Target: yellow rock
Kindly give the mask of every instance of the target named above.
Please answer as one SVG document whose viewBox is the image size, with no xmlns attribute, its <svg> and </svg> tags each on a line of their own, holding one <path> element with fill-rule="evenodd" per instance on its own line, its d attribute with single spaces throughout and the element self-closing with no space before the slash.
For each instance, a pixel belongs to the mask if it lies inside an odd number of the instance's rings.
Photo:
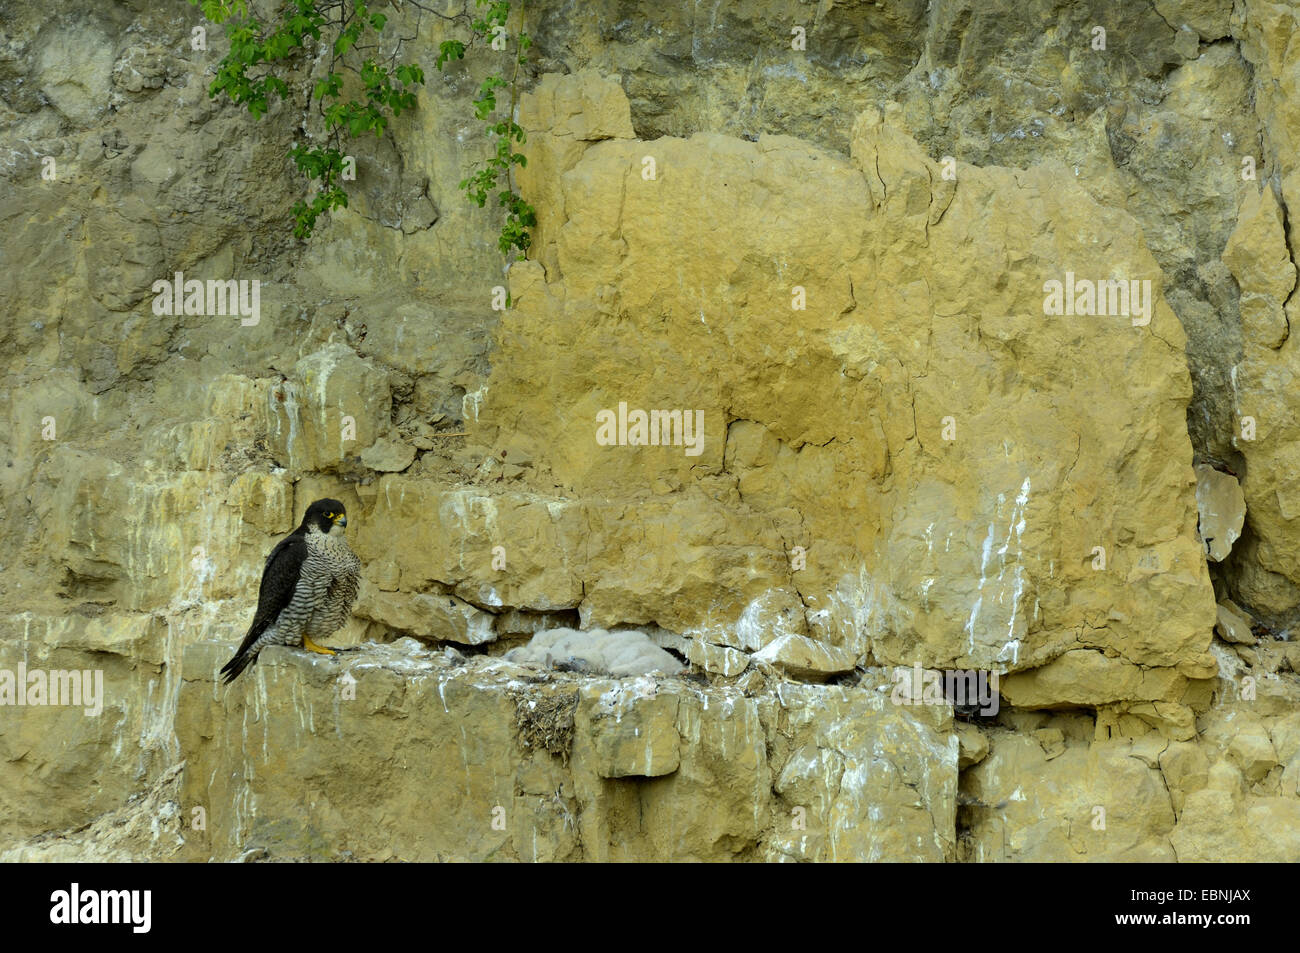
<svg viewBox="0 0 1300 953">
<path fill-rule="evenodd" d="M 1160 271 L 1123 213 L 1097 203 L 1063 168 L 1046 164 L 1024 171 L 960 166 L 953 180 L 886 116 L 868 110 L 854 127 L 852 163 L 788 137 L 763 137 L 757 144 L 710 134 L 642 142 L 618 135 L 593 144 L 572 135 L 530 138 L 530 167 L 568 171 L 533 178 L 531 199 L 557 216 L 541 230 L 539 261 L 511 269 L 515 307 L 503 318 L 493 372 L 477 416 L 479 440 L 491 444 L 507 432 L 561 484 L 591 496 L 615 493 L 635 504 L 656 536 L 644 559 L 635 549 L 601 561 L 585 601 L 595 624 L 655 622 L 680 633 L 705 624 L 714 644 L 767 589 L 797 589 L 808 629 L 786 629 L 878 663 L 1022 670 L 1049 663 L 1069 644 L 1110 652 L 1131 666 L 1171 667 L 1206 650 L 1213 621 L 1213 600 L 1198 539 L 1183 413 L 1189 391 L 1178 322 L 1160 297 Z M 1044 314 L 1044 283 L 1072 275 L 1106 277 L 1117 270 L 1150 284 L 1150 324 L 1138 314 L 1067 317 Z M 764 555 L 726 543 L 710 552 L 707 588 L 695 583 L 700 549 L 691 525 L 726 540 L 739 502 L 779 529 Z M 1077 408 L 1061 389 L 1082 353 L 1100 368 L 1122 367 L 1143 395 L 1115 389 L 1112 404 Z M 538 86 L 536 108 L 570 116 L 582 99 L 615 96 L 606 80 L 547 77 Z M 703 437 L 693 445 L 672 428 L 639 447 L 636 413 L 697 410 Z M 976 304 L 975 289 L 992 270 L 1009 275 L 992 304 Z M 1104 703 L 1114 693 L 1079 681 L 1070 703 Z M 716 507 L 690 491 L 695 473 L 713 479 Z M 1143 694 L 1178 701 L 1182 687 L 1173 676 Z M 1130 432 L 1151 448 L 1130 468 Z M 631 584 L 629 559 L 655 570 Z M 598 432 L 602 419 L 619 423 L 611 443 Z M 797 543 L 807 565 L 794 570 L 789 554 Z M 593 537 L 608 534 L 608 524 L 591 520 Z"/>
<path fill-rule="evenodd" d="M 600 683 L 587 687 L 581 692 L 576 727 L 590 732 L 596 759 L 596 771 L 603 778 L 619 778 L 635 776 L 653 777 L 670 774 L 680 765 L 680 737 L 676 726 L 680 697 L 674 694 L 658 693 L 652 679 L 637 679 L 611 686 Z"/>
</svg>

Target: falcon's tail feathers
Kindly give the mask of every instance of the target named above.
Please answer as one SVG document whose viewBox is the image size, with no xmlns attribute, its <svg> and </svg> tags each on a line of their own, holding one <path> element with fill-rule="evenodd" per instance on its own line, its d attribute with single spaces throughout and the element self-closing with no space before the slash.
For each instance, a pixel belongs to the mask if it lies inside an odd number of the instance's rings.
<svg viewBox="0 0 1300 953">
<path fill-rule="evenodd" d="M 257 652 L 241 651 L 234 656 L 221 670 L 220 674 L 224 676 L 223 681 L 227 685 L 231 683 L 250 665 L 256 661 Z"/>
<path fill-rule="evenodd" d="M 255 620 L 241 643 L 234 656 L 221 670 L 220 674 L 224 676 L 224 684 L 231 684 L 245 669 L 256 661 L 260 648 L 258 644 L 268 627 L 264 620 Z"/>
</svg>

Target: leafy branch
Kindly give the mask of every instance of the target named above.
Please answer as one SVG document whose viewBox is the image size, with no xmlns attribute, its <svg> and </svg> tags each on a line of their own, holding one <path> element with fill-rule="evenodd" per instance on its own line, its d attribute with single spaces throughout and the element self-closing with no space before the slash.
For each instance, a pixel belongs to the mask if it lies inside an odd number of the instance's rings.
<svg viewBox="0 0 1300 953">
<path fill-rule="evenodd" d="M 424 83 L 424 72 L 415 64 L 395 64 L 404 38 L 399 38 L 387 65 L 374 58 L 379 49 L 377 38 L 388 22 L 384 13 L 371 13 L 364 0 L 288 0 L 283 9 L 280 22 L 269 29 L 248 14 L 246 0 L 191 0 L 212 23 L 224 24 L 231 48 L 220 64 L 208 94 L 212 99 L 224 94 L 235 104 L 246 106 L 257 120 L 267 113 L 273 95 L 284 101 L 291 95 L 288 85 L 272 68 L 305 50 L 308 38 L 319 43 L 325 30 L 334 36 L 327 75 L 313 85 L 307 102 L 317 101 L 327 132 L 325 145 L 297 145 L 289 152 L 298 170 L 319 183 L 311 202 L 299 201 L 291 208 L 295 220 L 294 235 L 304 239 L 310 235 L 321 213 L 348 205 L 348 195 L 341 185 L 345 158 L 342 147 L 344 134 L 354 138 L 371 131 L 381 137 L 390 119 L 415 106 L 413 87 Z M 344 72 L 353 73 L 360 81 L 362 99 L 344 98 Z M 377 35 L 375 43 L 365 43 L 367 30 Z"/>
<path fill-rule="evenodd" d="M 389 120 L 416 106 L 414 87 L 425 84 L 424 72 L 417 64 L 397 62 L 403 43 L 418 35 L 419 16 L 428 13 L 450 22 L 468 17 L 467 13 L 444 15 L 414 0 L 404 1 L 417 10 L 416 32 L 408 37 L 398 37 L 387 59 L 380 54 L 379 39 L 389 20 L 383 13 L 371 13 L 365 0 L 286 0 L 278 23 L 268 26 L 248 14 L 247 0 L 190 0 L 211 22 L 224 25 L 231 46 L 208 90 L 211 98 L 224 95 L 259 119 L 268 112 L 273 98 L 290 99 L 290 85 L 275 72 L 326 36 L 332 37 L 328 70 L 310 89 L 306 106 L 316 103 L 327 133 L 324 145 L 298 144 L 289 152 L 297 169 L 318 184 L 312 199 L 294 204 L 295 236 L 306 239 L 322 213 L 348 205 L 348 196 L 341 183 L 345 176 L 344 140 L 372 133 L 382 137 Z M 512 144 L 525 142 L 525 131 L 513 120 L 518 98 L 518 76 L 532 40 L 523 29 L 524 0 L 520 0 L 518 32 L 511 48 L 507 25 L 511 12 L 511 0 L 475 0 L 487 12 L 472 21 L 470 43 L 483 38 L 494 51 L 510 51 L 515 63 L 509 80 L 496 72 L 484 80 L 473 103 L 475 114 L 495 141 L 493 156 L 478 164 L 458 186 L 481 208 L 494 191 L 507 216 L 498 243 L 504 256 L 513 248 L 524 254 L 532 241 L 528 229 L 536 224 L 535 210 L 516 192 L 511 168 L 527 164 Z M 449 61 L 463 59 L 468 44 L 457 39 L 442 42 L 435 66 L 441 71 Z M 508 88 L 510 95 L 507 115 L 498 117 L 497 90 Z M 354 98 L 345 97 L 345 86 L 360 93 Z"/>
<path fill-rule="evenodd" d="M 476 118 L 485 123 L 485 133 L 494 139 L 493 155 L 476 165 L 471 175 L 458 184 L 478 207 L 483 208 L 491 194 L 496 191 L 499 206 L 505 209 L 506 220 L 498 240 L 498 246 L 503 255 L 509 255 L 512 247 L 525 254 L 531 243 L 530 228 L 536 224 L 536 210 L 521 197 L 515 187 L 512 171 L 514 165 L 526 167 L 526 157 L 514 150 L 514 143 L 524 144 L 526 137 L 524 130 L 515 120 L 518 92 L 518 75 L 532 41 L 523 28 L 526 0 L 520 0 L 519 15 L 520 26 L 512 49 L 513 69 L 509 80 L 494 72 L 483 81 L 473 102 Z M 511 10 L 510 0 L 475 0 L 478 6 L 488 8 L 485 14 L 471 23 L 472 30 L 480 37 L 488 41 L 493 50 L 510 50 L 507 25 Z M 452 40 L 442 42 L 436 66 L 440 71 L 448 60 L 464 58 L 464 43 Z M 498 115 L 497 89 L 508 88 L 510 94 L 509 105 L 504 117 Z"/>
</svg>

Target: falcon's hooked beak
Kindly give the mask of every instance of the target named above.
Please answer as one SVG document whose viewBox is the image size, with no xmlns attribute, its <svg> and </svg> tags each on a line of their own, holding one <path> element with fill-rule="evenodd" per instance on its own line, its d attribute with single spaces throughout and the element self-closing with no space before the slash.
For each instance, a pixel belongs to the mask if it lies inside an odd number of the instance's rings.
<svg viewBox="0 0 1300 953">
<path fill-rule="evenodd" d="M 333 523 L 338 526 L 343 527 L 347 527 L 347 517 L 343 514 L 339 514 L 333 519 Z"/>
</svg>

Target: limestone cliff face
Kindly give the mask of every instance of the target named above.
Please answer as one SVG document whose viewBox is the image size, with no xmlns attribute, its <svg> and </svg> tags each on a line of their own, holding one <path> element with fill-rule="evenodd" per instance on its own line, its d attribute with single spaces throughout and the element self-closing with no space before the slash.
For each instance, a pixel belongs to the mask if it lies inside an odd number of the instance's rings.
<svg viewBox="0 0 1300 953">
<path fill-rule="evenodd" d="M 315 121 L 283 102 L 260 123 L 205 96 L 223 41 L 192 51 L 189 4 L 73 5 L 57 18 L 21 4 L 0 30 L 1 353 L 0 672 L 98 672 L 101 707 L 0 704 L 0 855 L 8 858 L 987 860 L 1300 858 L 1300 657 L 1287 631 L 1300 614 L 1291 316 L 1300 62 L 1290 4 L 1163 0 L 1148 4 L 909 2 L 807 8 L 749 0 L 720 7 L 553 3 L 539 11 L 519 119 L 529 132 L 519 184 L 540 215 L 531 252 L 502 275 L 490 220 L 455 188 L 482 148 L 468 103 L 487 66 L 471 57 L 442 75 L 430 67 L 445 26 L 425 21 L 413 49 L 431 78 L 419 108 L 360 150 L 353 202 L 298 244 L 285 221 L 301 187 L 284 153 Z M 264 554 L 324 494 L 345 500 L 365 582 L 338 661 L 273 650 L 229 690 L 214 678 L 248 624 Z M 637 628 L 691 665 L 685 677 L 533 669 L 499 657 L 540 630 Z M 260 319 L 155 314 L 152 283 L 174 276 L 261 281 Z M 998 672 L 998 716 L 955 721 L 951 704 L 907 704 L 895 688 L 912 667 Z"/>
</svg>

